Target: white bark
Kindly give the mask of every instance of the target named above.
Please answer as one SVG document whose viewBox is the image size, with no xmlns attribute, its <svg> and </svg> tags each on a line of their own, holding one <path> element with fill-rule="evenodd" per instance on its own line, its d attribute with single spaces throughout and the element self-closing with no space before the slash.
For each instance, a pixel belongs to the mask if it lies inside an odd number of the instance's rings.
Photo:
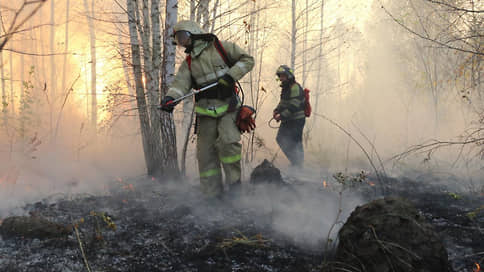
<svg viewBox="0 0 484 272">
<path fill-rule="evenodd" d="M 8 118 L 7 113 L 8 115 L 8 111 L 7 104 L 8 106 L 7 97 L 5 82 L 4 66 L 3 57 L 3 51 L 0 51 L 0 70 L 1 84 L 2 104 L 2 114 L 4 130 L 8 128 Z M 0 24 L 0 33 L 4 33 L 3 24 Z M 1 12 L 0 14 L 0 19 L 1 17 Z"/>
<path fill-rule="evenodd" d="M 14 105 L 15 100 L 14 96 L 13 77 L 13 54 L 11 50 L 9 53 L 9 63 L 10 81 L 10 107 L 11 115 L 14 116 L 15 114 L 15 103 Z"/>
<path fill-rule="evenodd" d="M 66 87 L 65 89 L 66 84 L 66 80 L 67 60 L 68 45 L 69 39 L 68 40 L 69 29 L 69 14 L 70 0 L 66 0 L 66 24 L 65 29 L 64 52 L 63 63 L 62 82 L 62 89 L 61 89 L 63 92 L 66 91 Z"/>
<path fill-rule="evenodd" d="M 313 112 L 318 112 L 319 99 L 322 94 L 323 90 L 323 87 L 321 86 L 322 68 L 322 64 L 323 58 L 322 54 L 323 48 L 324 23 L 324 7 L 325 3 L 324 0 L 322 0 L 320 14 L 320 23 L 319 44 L 318 58 L 317 79 L 316 88 L 317 91 L 315 96 L 315 102 L 313 108 Z M 312 122 L 311 128 L 314 127 L 315 122 L 317 118 L 312 118 Z"/>
<path fill-rule="evenodd" d="M 8 127 L 7 107 L 8 103 L 7 102 L 7 97 L 5 83 L 4 67 L 3 62 L 3 51 L 0 51 L 0 70 L 1 82 L 2 102 L 2 111 L 3 125 L 5 129 Z"/>
<path fill-rule="evenodd" d="M 164 39 L 163 65 L 162 70 L 162 86 L 161 90 L 164 97 L 168 89 L 168 85 L 173 81 L 175 72 L 175 59 L 176 49 L 172 42 L 170 36 L 173 32 L 173 28 L 177 20 L 178 4 L 178 0 L 166 0 L 165 26 Z M 172 114 L 163 113 L 161 117 L 161 132 L 163 145 L 162 158 L 162 170 L 164 174 L 175 176 L 179 176 L 175 127 Z"/>
<path fill-rule="evenodd" d="M 292 7 L 291 11 L 292 19 L 291 40 L 291 45 L 290 62 L 291 68 L 294 69 L 295 67 L 296 47 L 296 36 L 297 32 L 296 23 L 296 0 L 292 0 Z"/>
<path fill-rule="evenodd" d="M 50 82 L 51 80 L 50 89 L 51 87 L 50 94 L 50 135 L 53 131 L 53 113 L 55 109 L 56 87 L 56 75 L 55 62 L 56 64 L 55 55 L 55 1 L 51 1 L 50 20 L 51 25 L 50 30 L 50 52 L 52 55 L 50 58 Z"/>
<path fill-rule="evenodd" d="M 196 6 L 196 1 L 194 0 L 190 0 L 190 19 L 191 21 L 195 21 L 197 5 Z"/>
<path fill-rule="evenodd" d="M 197 20 L 201 25 L 202 29 L 206 32 L 208 32 L 209 24 L 209 8 L 210 0 L 199 0 L 197 15 Z"/>
</svg>

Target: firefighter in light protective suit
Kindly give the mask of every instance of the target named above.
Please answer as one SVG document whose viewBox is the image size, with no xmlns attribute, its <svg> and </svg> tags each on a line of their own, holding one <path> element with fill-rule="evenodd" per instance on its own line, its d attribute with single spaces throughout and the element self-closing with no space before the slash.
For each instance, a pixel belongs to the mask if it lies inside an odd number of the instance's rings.
<svg viewBox="0 0 484 272">
<path fill-rule="evenodd" d="M 217 39 L 215 35 L 203 32 L 196 22 L 186 21 L 178 21 L 174 28 L 174 36 L 176 44 L 186 49 L 187 57 L 181 64 L 171 85 L 166 95 L 162 100 L 161 105 L 162 110 L 172 112 L 175 105 L 172 101 L 188 93 L 193 89 L 198 89 L 216 82 L 219 83 L 214 87 L 195 95 L 195 111 L 198 119 L 197 134 L 197 155 L 201 187 L 204 194 L 209 197 L 221 197 L 224 191 L 222 179 L 222 168 L 225 175 L 225 182 L 230 192 L 240 191 L 241 167 L 241 146 L 240 142 L 241 133 L 236 125 L 236 120 L 240 103 L 235 92 L 235 82 L 251 71 L 254 65 L 254 59 L 236 44 L 226 41 L 220 41 L 222 49 L 217 49 L 216 44 Z M 221 50 L 228 59 L 224 60 Z"/>
</svg>

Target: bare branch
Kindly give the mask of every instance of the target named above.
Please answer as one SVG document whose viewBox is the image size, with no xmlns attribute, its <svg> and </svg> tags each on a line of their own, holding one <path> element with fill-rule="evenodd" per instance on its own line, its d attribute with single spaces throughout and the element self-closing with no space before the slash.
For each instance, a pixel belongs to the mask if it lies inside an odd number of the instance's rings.
<svg viewBox="0 0 484 272">
<path fill-rule="evenodd" d="M 484 10 L 473 10 L 461 8 L 451 5 L 451 4 L 439 1 L 431 0 L 425 0 L 428 2 L 445 6 L 457 11 L 460 11 L 472 13 L 484 13 Z"/>
</svg>

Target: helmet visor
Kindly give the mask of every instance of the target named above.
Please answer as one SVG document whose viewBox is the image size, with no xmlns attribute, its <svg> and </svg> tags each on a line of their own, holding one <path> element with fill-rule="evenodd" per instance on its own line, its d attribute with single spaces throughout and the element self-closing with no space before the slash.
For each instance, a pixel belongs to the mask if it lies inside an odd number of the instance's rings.
<svg viewBox="0 0 484 272">
<path fill-rule="evenodd" d="M 177 45 L 186 45 L 190 37 L 190 32 L 182 30 L 175 32 L 175 41 Z"/>
</svg>

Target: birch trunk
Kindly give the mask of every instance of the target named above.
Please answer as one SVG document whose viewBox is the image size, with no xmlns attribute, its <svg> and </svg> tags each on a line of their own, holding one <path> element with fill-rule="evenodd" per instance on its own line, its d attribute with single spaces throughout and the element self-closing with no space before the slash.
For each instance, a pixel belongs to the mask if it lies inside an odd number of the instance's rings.
<svg viewBox="0 0 484 272">
<path fill-rule="evenodd" d="M 2 113 L 3 125 L 5 130 L 8 129 L 8 118 L 7 114 L 8 114 L 7 110 L 8 110 L 7 106 L 8 106 L 6 89 L 5 82 L 4 64 L 3 59 L 3 51 L 0 51 L 0 70 L 1 82 L 2 102 Z M 0 33 L 3 33 L 4 29 L 3 28 L 3 24 L 0 24 Z M 1 12 L 0 14 L 0 18 L 2 18 Z"/>
<path fill-rule="evenodd" d="M 96 75 L 96 41 L 95 30 L 93 21 L 94 13 L 94 0 L 92 0 L 92 9 L 90 12 L 87 0 L 84 0 L 84 5 L 86 13 L 86 16 L 89 28 L 90 42 L 91 66 L 91 126 L 93 133 L 94 137 L 97 133 L 97 104 Z"/>
<path fill-rule="evenodd" d="M 53 115 L 55 108 L 56 87 L 56 83 L 55 76 L 56 78 L 55 59 L 55 1 L 51 1 L 51 8 L 50 13 L 51 17 L 50 20 L 51 25 L 50 30 L 50 52 L 52 55 L 50 58 L 50 67 L 51 71 L 50 78 L 51 83 L 50 89 L 51 87 L 50 96 L 51 99 L 50 104 L 50 134 L 52 137 L 53 129 Z"/>
<path fill-rule="evenodd" d="M 25 63 L 24 54 L 20 54 L 20 100 L 19 111 L 20 131 L 19 136 L 22 141 L 22 143 L 25 138 L 25 122 L 26 118 L 25 113 L 26 115 L 25 106 L 25 94 L 24 90 L 25 86 L 25 76 L 24 78 L 25 70 L 24 72 Z M 20 51 L 24 49 L 23 48 L 22 43 L 19 43 L 19 47 Z"/>
<path fill-rule="evenodd" d="M 62 82 L 62 91 L 66 91 L 66 80 L 67 60 L 68 46 L 69 38 L 68 40 L 69 28 L 69 12 L 70 0 L 66 0 L 66 18 L 65 35 L 64 46 L 65 44 L 64 51 L 63 63 Z"/>
<path fill-rule="evenodd" d="M 159 111 L 156 106 L 159 104 L 159 82 L 158 78 L 159 74 L 159 64 L 157 71 L 153 64 L 156 59 L 159 62 L 161 48 L 160 47 L 160 38 L 155 38 L 157 30 L 158 32 L 158 36 L 160 31 L 159 22 L 159 7 L 158 10 L 158 15 L 150 14 L 150 6 L 148 0 L 143 0 L 142 6 L 143 22 L 143 30 L 140 34 L 142 41 L 144 65 L 145 87 L 148 100 L 148 111 L 150 119 L 150 140 L 154 149 L 153 152 L 154 157 L 153 158 L 155 164 L 158 164 L 160 150 L 160 134 Z M 159 5 L 159 1 L 153 0 L 151 8 L 156 12 L 154 6 Z M 153 32 L 152 29 L 152 23 L 150 19 L 157 21 L 157 29 L 156 31 L 153 24 Z M 158 48 L 154 48 L 150 42 L 151 39 L 154 43 L 158 39 Z M 158 53 L 158 57 L 154 55 Z"/>
<path fill-rule="evenodd" d="M 146 102 L 143 85 L 142 78 L 141 56 L 138 35 L 136 17 L 136 13 L 137 5 L 136 1 L 131 0 L 127 0 L 128 21 L 130 37 L 132 64 L 135 82 L 136 98 L 139 118 L 142 142 L 144 152 L 144 156 L 148 174 L 151 175 L 155 170 L 155 166 L 152 161 L 152 150 L 149 139 L 150 131 L 149 119 Z"/>
<path fill-rule="evenodd" d="M 10 81 L 10 106 L 11 116 L 14 116 L 15 114 L 15 103 L 14 105 L 15 100 L 14 96 L 13 77 L 13 54 L 11 50 L 9 53 L 9 63 Z"/>
<path fill-rule="evenodd" d="M 290 62 L 291 68 L 294 69 L 295 67 L 296 47 L 296 36 L 297 32 L 296 23 L 296 0 L 292 0 L 292 7 L 291 11 L 292 19 L 291 40 L 291 45 Z"/>
<path fill-rule="evenodd" d="M 316 89 L 315 102 L 313 107 L 313 111 L 317 113 L 318 112 L 319 100 L 320 96 L 322 95 L 323 89 L 321 85 L 322 69 L 322 57 L 323 45 L 324 23 L 324 4 L 325 4 L 324 0 L 322 0 L 320 14 L 320 29 L 319 38 L 318 55 L 318 59 L 317 76 Z M 315 124 L 316 118 L 312 118 L 311 125 L 308 130 L 308 131 L 313 128 Z"/>
<path fill-rule="evenodd" d="M 160 112 L 157 107 L 160 103 L 160 80 L 161 52 L 161 37 L 160 14 L 160 0 L 151 0 L 151 7 L 152 49 L 150 58 L 151 67 L 148 73 L 147 88 L 150 106 L 151 135 L 151 139 L 153 146 L 153 159 L 156 166 L 156 171 L 162 170 L 157 175 L 163 173 L 163 154 L 160 136 L 161 133 Z"/>
<path fill-rule="evenodd" d="M 304 27 L 303 44 L 302 68 L 302 85 L 304 86 L 306 85 L 307 73 L 307 52 L 308 34 L 309 26 L 308 28 L 309 18 L 309 5 L 308 0 L 306 0 L 305 3 L 305 23 Z M 293 69 L 295 68 L 294 66 Z"/>
<path fill-rule="evenodd" d="M 164 39 L 164 46 L 162 70 L 162 86 L 161 90 L 164 97 L 168 89 L 168 85 L 173 81 L 175 72 L 175 59 L 176 49 L 171 40 L 170 36 L 173 32 L 173 28 L 177 20 L 178 4 L 178 0 L 167 0 L 166 3 L 165 26 Z M 178 177 L 179 173 L 177 154 L 176 136 L 175 127 L 172 114 L 163 112 L 161 116 L 161 131 L 163 147 L 162 152 L 162 171 L 169 176 Z"/>
<path fill-rule="evenodd" d="M 4 68 L 3 61 L 3 51 L 0 51 L 0 72 L 1 80 L 2 100 L 2 113 L 3 125 L 6 130 L 8 126 L 7 107 L 8 103 L 7 102 L 7 98 L 5 82 Z"/>
<path fill-rule="evenodd" d="M 197 5 L 196 6 L 196 2 L 195 0 L 191 0 L 190 3 L 190 19 L 191 21 L 195 21 Z"/>
<path fill-rule="evenodd" d="M 197 21 L 198 22 L 200 23 L 202 29 L 206 32 L 208 32 L 209 24 L 209 8 L 210 0 L 199 0 L 198 6 Z"/>
</svg>

